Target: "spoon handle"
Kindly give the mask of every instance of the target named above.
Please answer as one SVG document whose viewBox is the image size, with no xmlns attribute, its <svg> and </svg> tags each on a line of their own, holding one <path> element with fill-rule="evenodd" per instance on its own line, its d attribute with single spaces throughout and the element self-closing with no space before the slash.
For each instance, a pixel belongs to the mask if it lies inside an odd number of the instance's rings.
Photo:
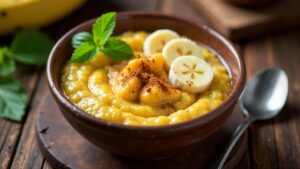
<svg viewBox="0 0 300 169">
<path fill-rule="evenodd" d="M 237 142 L 244 132 L 253 121 L 251 118 L 247 117 L 243 122 L 244 123 L 240 124 L 238 128 L 237 128 L 232 136 L 231 141 L 230 141 L 228 146 L 225 150 L 221 155 L 217 162 L 215 163 L 217 167 L 214 167 L 214 169 L 222 169 L 230 153 Z"/>
</svg>

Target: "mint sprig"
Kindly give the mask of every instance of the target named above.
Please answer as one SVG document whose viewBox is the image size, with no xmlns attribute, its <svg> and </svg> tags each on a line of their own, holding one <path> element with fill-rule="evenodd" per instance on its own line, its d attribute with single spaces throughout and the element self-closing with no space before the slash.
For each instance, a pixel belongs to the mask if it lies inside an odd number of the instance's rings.
<svg viewBox="0 0 300 169">
<path fill-rule="evenodd" d="M 79 32 L 73 36 L 71 44 L 75 49 L 73 53 L 71 58 L 71 62 L 76 63 L 82 63 L 92 59 L 96 56 L 98 52 L 102 52 L 108 57 L 113 60 L 118 61 L 127 60 L 133 56 L 133 52 L 130 46 L 125 42 L 120 39 L 110 38 L 112 34 L 116 24 L 116 12 L 110 12 L 102 15 L 97 19 L 93 26 L 92 31 L 92 35 L 87 32 Z"/>
<path fill-rule="evenodd" d="M 1 118 L 5 118 L 16 121 L 21 121 L 23 116 L 28 102 L 26 94 L 20 82 L 17 80 L 11 77 L 1 77 L 0 80 L 0 111 L 1 109 L 0 116 Z"/>
<path fill-rule="evenodd" d="M 47 60 L 48 56 L 53 45 L 53 41 L 46 35 L 36 30 L 31 29 L 27 29 L 19 32 L 15 36 L 10 47 L 0 47 L 0 118 L 4 118 L 16 121 L 21 121 L 28 103 L 27 99 L 26 94 L 21 84 L 17 79 L 13 78 L 12 74 L 16 68 L 16 61 L 26 64 L 31 65 L 36 65 L 41 66 L 45 64 Z"/>
</svg>

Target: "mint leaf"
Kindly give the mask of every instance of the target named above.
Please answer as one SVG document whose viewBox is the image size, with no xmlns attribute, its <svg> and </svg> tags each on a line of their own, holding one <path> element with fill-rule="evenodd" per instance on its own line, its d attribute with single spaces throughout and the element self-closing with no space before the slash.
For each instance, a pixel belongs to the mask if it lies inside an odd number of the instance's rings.
<svg viewBox="0 0 300 169">
<path fill-rule="evenodd" d="M 76 34 L 72 37 L 72 41 L 71 43 L 73 47 L 74 48 L 75 48 L 79 47 L 82 43 L 87 42 L 93 42 L 93 39 L 90 33 L 86 32 L 80 32 Z"/>
<path fill-rule="evenodd" d="M 111 35 L 115 26 L 116 14 L 115 12 L 110 12 L 102 15 L 96 21 L 93 26 L 92 33 L 93 31 L 93 39 L 96 44 L 100 46 L 104 45 Z"/>
<path fill-rule="evenodd" d="M 15 71 L 16 67 L 15 60 L 11 58 L 6 58 L 2 61 L 4 62 L 0 64 L 0 76 L 5 76 L 10 74 Z"/>
<path fill-rule="evenodd" d="M 25 112 L 25 109 L 27 105 L 27 98 L 25 93 L 19 81 L 10 77 L 3 77 L 1 78 L 0 79 L 0 117 L 16 121 L 21 121 L 23 116 Z"/>
<path fill-rule="evenodd" d="M 133 56 L 133 52 L 130 46 L 125 42 L 119 39 L 110 39 L 104 44 L 104 48 L 103 51 L 106 56 L 113 60 L 119 61 L 124 60 L 126 60 L 132 57 Z"/>
<path fill-rule="evenodd" d="M 13 72 L 15 70 L 16 66 L 14 59 L 11 56 L 11 54 L 8 48 L 6 47 L 2 47 L 4 48 L 0 48 L 0 76 L 4 76 L 9 74 Z"/>
<path fill-rule="evenodd" d="M 7 54 L 9 51 L 10 50 L 6 47 L 0 47 L 0 64 L 2 64 L 4 60 L 5 56 L 6 54 L 7 56 Z"/>
<path fill-rule="evenodd" d="M 18 33 L 17 34 L 13 40 L 12 44 L 11 45 L 11 51 L 14 55 L 14 58 L 18 61 L 25 64 L 36 65 L 44 65 L 47 61 L 48 56 L 52 48 L 53 44 L 52 40 L 46 35 L 36 30 L 28 29 L 29 30 L 24 30 Z"/>
<path fill-rule="evenodd" d="M 89 42 L 85 42 L 80 45 L 80 46 L 76 48 L 72 55 L 71 60 L 71 62 L 75 63 L 79 63 L 87 61 L 91 59 L 96 56 L 97 52 L 98 52 L 97 48 L 94 43 Z"/>
</svg>

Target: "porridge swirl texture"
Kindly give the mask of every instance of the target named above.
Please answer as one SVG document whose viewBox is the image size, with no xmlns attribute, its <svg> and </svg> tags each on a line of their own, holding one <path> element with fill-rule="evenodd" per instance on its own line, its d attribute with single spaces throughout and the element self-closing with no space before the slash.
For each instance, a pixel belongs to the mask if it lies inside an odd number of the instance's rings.
<svg viewBox="0 0 300 169">
<path fill-rule="evenodd" d="M 217 57 L 217 56 L 204 47 L 201 47 L 204 59 L 212 68 L 214 72 L 214 76 L 209 88 L 200 94 L 190 93 L 184 91 L 180 91 L 181 95 L 175 102 L 160 105 L 158 104 L 145 104 L 138 99 L 128 90 L 122 91 L 124 96 L 130 99 L 120 97 L 120 93 L 115 78 L 120 72 L 119 70 L 128 64 L 128 61 L 118 63 L 112 61 L 101 53 L 97 55 L 94 59 L 85 63 L 72 63 L 68 62 L 62 70 L 61 85 L 67 98 L 80 109 L 98 118 L 109 121 L 127 125 L 146 126 L 155 126 L 168 125 L 183 122 L 204 115 L 222 104 L 227 98 L 231 91 L 231 80 L 228 74 L 227 70 Z M 143 49 L 144 42 L 148 35 L 146 32 L 126 32 L 119 37 L 129 44 L 135 53 L 135 57 L 130 60 L 134 60 L 144 58 Z M 154 66 L 164 63 L 160 52 L 152 57 L 158 61 Z M 167 75 L 161 72 L 161 78 L 167 80 Z M 132 85 L 135 84 L 133 80 Z"/>
</svg>

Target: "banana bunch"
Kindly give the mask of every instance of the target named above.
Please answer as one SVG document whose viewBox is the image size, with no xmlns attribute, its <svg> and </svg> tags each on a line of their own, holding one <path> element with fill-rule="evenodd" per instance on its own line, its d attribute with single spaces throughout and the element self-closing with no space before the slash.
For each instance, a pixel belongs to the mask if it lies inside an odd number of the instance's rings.
<svg viewBox="0 0 300 169">
<path fill-rule="evenodd" d="M 166 63 L 169 73 L 168 77 L 171 84 L 181 89 L 190 93 L 198 93 L 202 92 L 207 89 L 210 85 L 212 81 L 214 76 L 214 72 L 212 68 L 203 58 L 202 51 L 198 44 L 189 39 L 185 38 L 181 38 L 177 33 L 171 30 L 164 29 L 158 30 L 149 35 L 145 41 L 144 46 L 144 53 L 149 56 L 150 56 L 156 53 L 162 53 Z"/>
<path fill-rule="evenodd" d="M 28 0 L 0 0 L 0 35 L 11 34 L 19 28 L 26 27 L 38 27 L 46 25 L 51 23 L 71 12 L 83 4 L 87 0 Z"/>
</svg>

